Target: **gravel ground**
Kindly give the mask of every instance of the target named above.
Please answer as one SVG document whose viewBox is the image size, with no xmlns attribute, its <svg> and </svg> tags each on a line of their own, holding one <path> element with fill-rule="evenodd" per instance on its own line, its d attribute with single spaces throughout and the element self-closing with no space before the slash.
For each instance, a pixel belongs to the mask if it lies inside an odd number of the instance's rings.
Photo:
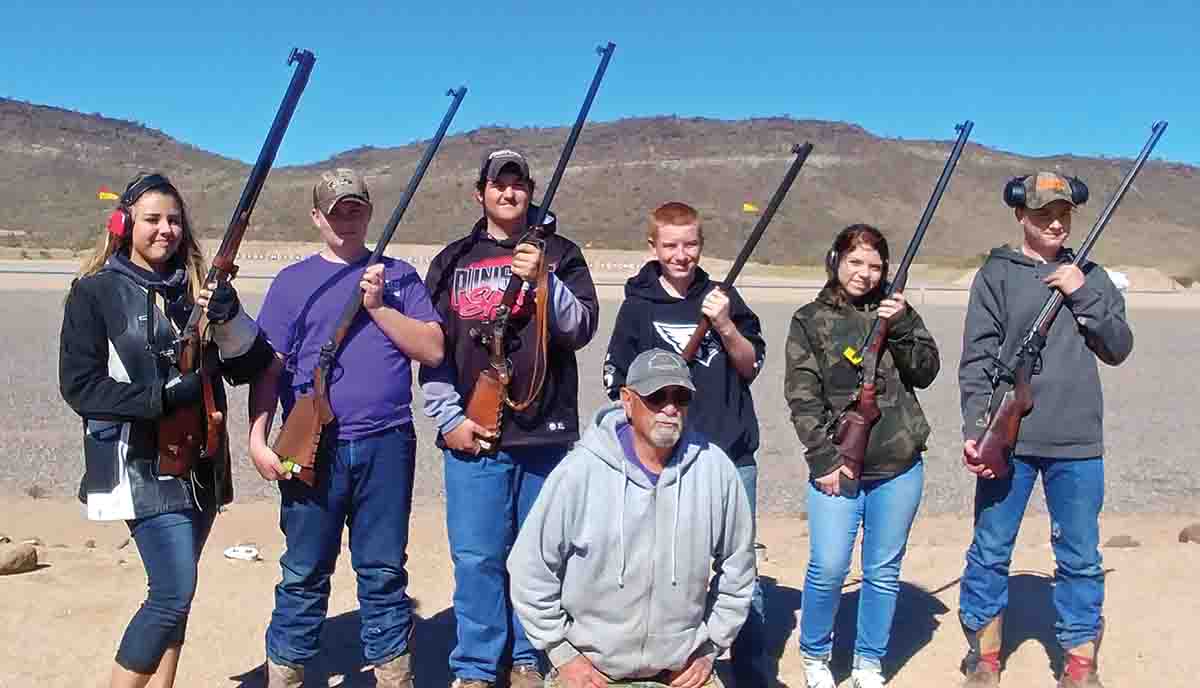
<svg viewBox="0 0 1200 688">
<path fill-rule="evenodd" d="M 1200 493 L 1200 476 L 1195 459 L 1200 442 L 1200 425 L 1186 419 L 1185 408 L 1195 408 L 1194 395 L 1172 385 L 1182 377 L 1181 362 L 1195 359 L 1200 350 L 1200 322 L 1191 311 L 1144 309 L 1129 314 L 1137 341 L 1132 357 L 1120 368 L 1102 368 L 1106 400 L 1108 510 L 1127 512 L 1195 511 Z M 62 293 L 54 290 L 0 290 L 0 382 L 0 413 L 9 420 L 0 439 L 0 494 L 73 495 L 81 472 L 79 420 L 60 398 L 57 388 L 57 344 L 61 318 Z M 767 366 L 754 387 L 764 443 L 760 450 L 760 509 L 778 513 L 805 512 L 806 466 L 789 420 L 782 388 L 783 350 L 789 319 L 797 304 L 765 303 L 755 306 L 764 323 L 769 349 Z M 920 397 L 934 430 L 927 455 L 927 478 L 923 508 L 926 513 L 970 513 L 973 485 L 959 464 L 959 410 L 955 370 L 961 349 L 962 306 L 928 305 L 920 309 L 942 350 L 943 370 L 937 382 Z M 230 392 L 236 487 L 240 500 L 274 498 L 277 489 L 260 479 L 245 456 L 245 387 Z M 581 353 L 582 408 L 586 415 L 605 401 L 600 383 L 601 366 L 618 303 L 604 300 L 600 330 L 595 341 Z M 438 500 L 442 497 L 441 458 L 433 444 L 432 427 L 421 417 L 417 418 L 419 468 L 416 489 L 418 501 Z M 244 294 L 249 310 L 257 312 L 262 294 Z M 1034 508 L 1044 506 L 1038 490 Z"/>
</svg>

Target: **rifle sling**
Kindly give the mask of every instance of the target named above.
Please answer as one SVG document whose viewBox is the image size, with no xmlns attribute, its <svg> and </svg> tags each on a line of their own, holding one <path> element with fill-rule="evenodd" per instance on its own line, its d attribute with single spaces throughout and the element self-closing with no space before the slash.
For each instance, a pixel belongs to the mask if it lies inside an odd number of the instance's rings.
<svg viewBox="0 0 1200 688">
<path fill-rule="evenodd" d="M 507 385 L 512 381 L 506 378 L 505 403 L 515 411 L 524 411 L 538 399 L 543 389 L 548 368 L 548 304 L 549 300 L 548 273 L 544 263 L 540 266 L 535 294 L 535 312 L 533 325 L 536 329 L 537 337 L 533 371 L 528 396 L 522 402 L 514 402 L 508 394 Z"/>
</svg>

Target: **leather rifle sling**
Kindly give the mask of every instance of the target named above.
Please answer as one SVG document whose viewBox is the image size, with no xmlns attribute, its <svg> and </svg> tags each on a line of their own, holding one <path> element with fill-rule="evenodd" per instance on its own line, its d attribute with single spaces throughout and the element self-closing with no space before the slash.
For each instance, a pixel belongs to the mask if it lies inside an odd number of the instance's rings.
<svg viewBox="0 0 1200 688">
<path fill-rule="evenodd" d="M 540 397 L 546 378 L 548 367 L 548 315 L 549 301 L 548 272 L 544 257 L 539 272 L 535 295 L 535 320 L 533 324 L 537 329 L 537 340 L 534 355 L 534 367 L 527 398 L 520 402 L 514 402 L 508 395 L 506 386 L 505 393 L 505 401 L 508 406 L 516 411 L 524 411 Z"/>
</svg>

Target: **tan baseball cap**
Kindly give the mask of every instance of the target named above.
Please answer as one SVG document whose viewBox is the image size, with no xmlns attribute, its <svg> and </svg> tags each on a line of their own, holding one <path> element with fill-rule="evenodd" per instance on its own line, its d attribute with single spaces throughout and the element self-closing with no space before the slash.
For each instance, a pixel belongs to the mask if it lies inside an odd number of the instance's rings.
<svg viewBox="0 0 1200 688">
<path fill-rule="evenodd" d="M 351 199 L 367 205 L 371 205 L 369 192 L 362 177 L 349 168 L 338 168 L 322 173 L 320 180 L 313 186 L 313 206 L 324 214 L 328 214 L 338 202 L 344 199 Z"/>
</svg>

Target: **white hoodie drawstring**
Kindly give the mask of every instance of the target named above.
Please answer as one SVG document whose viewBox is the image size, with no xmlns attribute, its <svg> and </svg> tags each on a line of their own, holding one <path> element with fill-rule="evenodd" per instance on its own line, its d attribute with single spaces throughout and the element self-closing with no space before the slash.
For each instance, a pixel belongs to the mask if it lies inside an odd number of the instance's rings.
<svg viewBox="0 0 1200 688">
<path fill-rule="evenodd" d="M 677 585 L 677 579 L 676 575 L 677 563 L 678 526 L 680 509 L 682 476 L 681 473 L 681 466 L 677 465 L 676 469 L 677 473 L 676 478 L 676 502 L 675 506 L 672 539 L 672 586 Z"/>
<path fill-rule="evenodd" d="M 624 584 L 623 576 L 626 565 L 626 559 L 624 529 L 624 519 L 626 504 L 627 481 L 628 479 L 627 468 L 628 460 L 622 460 L 621 503 L 620 513 L 618 522 L 620 550 L 620 568 L 618 572 L 617 581 L 618 587 L 623 588 Z"/>
</svg>

